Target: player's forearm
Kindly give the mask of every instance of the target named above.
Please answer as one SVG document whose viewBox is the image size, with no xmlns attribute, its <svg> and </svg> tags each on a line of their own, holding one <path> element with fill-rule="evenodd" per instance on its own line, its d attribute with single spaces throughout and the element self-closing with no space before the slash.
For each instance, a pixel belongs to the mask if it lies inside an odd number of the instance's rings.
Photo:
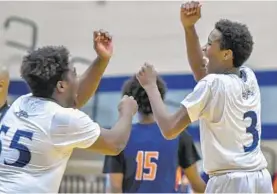
<svg viewBox="0 0 277 194">
<path fill-rule="evenodd" d="M 83 106 L 94 94 L 96 91 L 98 87 L 105 70 L 109 62 L 109 60 L 107 59 L 103 59 L 99 57 L 97 57 L 93 62 L 92 64 L 85 72 L 81 77 L 79 81 L 79 85 L 77 103 L 77 108 L 79 108 Z"/>
<path fill-rule="evenodd" d="M 204 77 L 205 77 L 206 73 L 206 72 L 203 66 L 203 56 L 201 47 L 198 36 L 197 34 L 194 26 L 186 28 L 184 28 L 185 33 L 185 37 L 187 50 L 187 54 L 189 63 L 194 75 L 195 80 L 198 81 Z"/>
<path fill-rule="evenodd" d="M 106 193 L 122 193 L 122 188 L 120 187 L 109 185 L 111 186 L 107 186 L 106 189 Z"/>
<path fill-rule="evenodd" d="M 192 188 L 195 193 L 205 193 L 206 185 L 206 183 L 202 180 L 200 180 L 199 183 L 195 184 L 191 184 Z"/>
<path fill-rule="evenodd" d="M 132 125 L 132 114 L 127 114 L 119 117 L 119 119 L 116 123 L 112 128 L 111 130 L 112 134 L 111 135 L 113 139 L 113 144 L 115 148 L 115 152 L 118 154 L 125 148 L 129 139 L 130 134 Z"/>
<path fill-rule="evenodd" d="M 174 123 L 172 122 L 174 122 L 171 115 L 167 110 L 166 106 L 163 101 L 161 97 L 160 93 L 157 87 L 158 86 L 152 86 L 154 87 L 145 88 L 146 91 L 150 102 L 154 117 L 156 121 L 159 126 L 164 137 L 168 139 L 172 139 L 172 130 Z"/>
</svg>

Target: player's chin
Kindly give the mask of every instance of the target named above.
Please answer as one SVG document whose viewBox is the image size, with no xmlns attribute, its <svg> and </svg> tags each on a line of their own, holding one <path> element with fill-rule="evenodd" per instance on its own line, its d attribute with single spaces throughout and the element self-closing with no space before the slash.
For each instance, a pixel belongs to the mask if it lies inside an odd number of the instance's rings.
<svg viewBox="0 0 277 194">
<path fill-rule="evenodd" d="M 206 73 L 208 73 L 209 59 L 208 58 L 204 56 L 203 59 L 203 65 L 202 66 L 204 70 L 205 68 Z"/>
<path fill-rule="evenodd" d="M 212 73 L 211 69 L 209 68 L 209 64 L 210 63 L 206 64 L 205 68 L 206 74 L 208 74 Z"/>
</svg>

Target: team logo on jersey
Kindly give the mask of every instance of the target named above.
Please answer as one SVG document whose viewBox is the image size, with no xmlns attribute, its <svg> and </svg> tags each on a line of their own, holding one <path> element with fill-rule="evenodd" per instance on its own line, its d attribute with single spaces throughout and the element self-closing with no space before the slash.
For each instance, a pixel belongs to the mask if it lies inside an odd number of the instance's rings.
<svg viewBox="0 0 277 194">
<path fill-rule="evenodd" d="M 20 112 L 15 112 L 16 116 L 21 117 L 28 118 L 28 113 L 22 110 L 18 111 Z"/>
</svg>

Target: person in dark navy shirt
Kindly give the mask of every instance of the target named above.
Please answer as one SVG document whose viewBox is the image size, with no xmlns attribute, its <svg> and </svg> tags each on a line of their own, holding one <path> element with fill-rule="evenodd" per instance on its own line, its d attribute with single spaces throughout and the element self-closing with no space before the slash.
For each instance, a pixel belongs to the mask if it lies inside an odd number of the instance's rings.
<svg viewBox="0 0 277 194">
<path fill-rule="evenodd" d="M 2 65 L 0 65 L 0 121 L 5 114 L 9 107 L 9 106 L 7 102 L 8 95 L 9 81 L 10 83 L 9 77 L 9 73 L 6 67 Z"/>
<path fill-rule="evenodd" d="M 166 140 L 162 135 L 158 126 L 155 122 L 153 116 L 152 111 L 148 97 L 145 91 L 140 85 L 135 76 L 126 81 L 125 86 L 124 84 L 122 95 L 128 95 L 134 97 L 138 104 L 139 122 L 133 125 L 132 131 L 127 145 L 124 151 L 117 156 L 106 156 L 104 162 L 103 173 L 107 174 L 106 192 L 110 193 L 173 193 L 178 192 L 176 182 L 176 175 L 177 169 L 183 169 L 192 187 L 195 192 L 204 192 L 206 185 L 200 176 L 197 169 L 196 162 L 200 160 L 200 158 L 194 145 L 191 137 L 188 133 L 184 132 L 177 138 L 172 140 Z M 166 92 L 165 84 L 160 77 L 157 81 L 158 87 L 163 100 Z"/>
</svg>

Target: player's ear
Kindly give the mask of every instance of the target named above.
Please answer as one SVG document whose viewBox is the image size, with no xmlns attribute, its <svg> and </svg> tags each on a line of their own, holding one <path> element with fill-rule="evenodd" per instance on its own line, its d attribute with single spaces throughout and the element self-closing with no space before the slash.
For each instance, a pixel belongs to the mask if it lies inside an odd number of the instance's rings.
<svg viewBox="0 0 277 194">
<path fill-rule="evenodd" d="M 56 87 L 58 92 L 62 93 L 65 92 L 65 91 L 67 87 L 67 83 L 64 81 L 58 81 Z"/>
<path fill-rule="evenodd" d="M 222 53 L 222 59 L 225 61 L 233 59 L 233 54 L 232 50 L 228 49 L 229 50 L 223 50 Z"/>
</svg>

